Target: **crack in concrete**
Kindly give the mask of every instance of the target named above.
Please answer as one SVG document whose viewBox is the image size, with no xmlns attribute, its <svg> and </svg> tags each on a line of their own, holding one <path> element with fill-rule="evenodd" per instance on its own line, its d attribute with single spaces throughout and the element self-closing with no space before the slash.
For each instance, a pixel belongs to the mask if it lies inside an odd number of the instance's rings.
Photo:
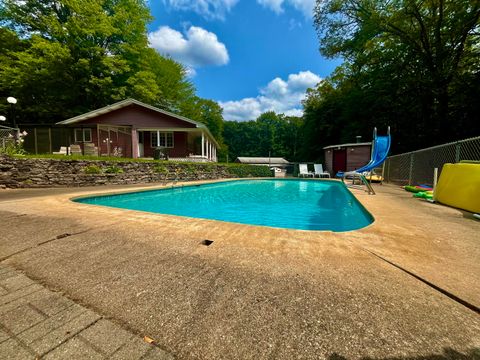
<svg viewBox="0 0 480 360">
<path fill-rule="evenodd" d="M 26 252 L 30 250 L 48 243 L 68 237 L 85 233 L 90 231 L 94 228 L 90 228 L 88 229 L 73 233 L 65 233 L 58 235 L 51 239 L 49 239 L 31 246 L 0 258 L 0 262 L 2 262 L 16 255 Z"/>
<path fill-rule="evenodd" d="M 428 286 L 444 295 L 472 311 L 480 315 L 480 308 L 469 302 L 459 297 L 445 289 L 440 287 L 437 285 L 420 276 L 385 258 L 365 248 L 361 247 L 362 250 L 372 255 L 394 267 L 402 271 Z"/>
</svg>

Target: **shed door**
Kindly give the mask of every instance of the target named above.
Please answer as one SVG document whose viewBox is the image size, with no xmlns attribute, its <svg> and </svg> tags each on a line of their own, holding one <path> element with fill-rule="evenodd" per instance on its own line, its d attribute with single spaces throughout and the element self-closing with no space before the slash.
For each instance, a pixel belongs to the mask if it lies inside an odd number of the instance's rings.
<svg viewBox="0 0 480 360">
<path fill-rule="evenodd" d="M 341 149 L 339 150 L 334 150 L 333 153 L 333 168 L 334 174 L 336 174 L 340 171 L 346 171 L 346 149 Z"/>
</svg>

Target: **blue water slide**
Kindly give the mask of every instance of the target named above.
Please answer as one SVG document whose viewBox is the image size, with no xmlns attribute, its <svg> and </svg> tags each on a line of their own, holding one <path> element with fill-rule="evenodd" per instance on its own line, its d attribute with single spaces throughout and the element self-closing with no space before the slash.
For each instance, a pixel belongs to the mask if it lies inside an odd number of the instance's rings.
<svg viewBox="0 0 480 360">
<path fill-rule="evenodd" d="M 349 174 L 356 173 L 360 173 L 372 171 L 375 168 L 379 167 L 386 160 L 389 150 L 390 150 L 391 140 L 390 130 L 388 130 L 388 134 L 385 136 L 377 136 L 375 128 L 374 132 L 373 147 L 372 151 L 371 160 L 367 164 L 360 168 L 350 172 L 341 172 L 337 173 L 336 177 L 342 177 Z"/>
</svg>

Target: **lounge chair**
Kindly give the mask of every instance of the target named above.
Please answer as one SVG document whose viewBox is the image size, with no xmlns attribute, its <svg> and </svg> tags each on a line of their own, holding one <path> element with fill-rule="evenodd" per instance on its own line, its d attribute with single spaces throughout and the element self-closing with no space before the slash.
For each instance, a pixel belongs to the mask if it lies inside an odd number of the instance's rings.
<svg viewBox="0 0 480 360">
<path fill-rule="evenodd" d="M 93 144 L 95 143 L 84 143 L 84 155 L 91 156 L 98 156 L 98 148 Z"/>
<path fill-rule="evenodd" d="M 71 155 L 82 155 L 82 151 L 80 145 L 76 144 L 72 144 L 70 147 L 71 153 Z"/>
<path fill-rule="evenodd" d="M 298 176 L 301 177 L 314 177 L 314 173 L 308 171 L 308 165 L 306 164 L 299 164 L 299 172 Z"/>
<path fill-rule="evenodd" d="M 323 177 L 327 177 L 329 178 L 331 177 L 329 172 L 323 170 L 323 165 L 321 164 L 314 164 L 314 177 L 318 176 L 319 178 Z"/>
<path fill-rule="evenodd" d="M 62 155 L 66 155 L 68 154 L 68 150 L 70 150 L 65 146 L 61 146 L 59 151 L 57 152 L 53 152 L 53 154 Z"/>
</svg>

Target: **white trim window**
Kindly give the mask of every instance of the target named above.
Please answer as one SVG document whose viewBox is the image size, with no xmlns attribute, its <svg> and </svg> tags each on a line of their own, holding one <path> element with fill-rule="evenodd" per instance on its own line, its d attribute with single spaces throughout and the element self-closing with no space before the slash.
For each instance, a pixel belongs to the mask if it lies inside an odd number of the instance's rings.
<svg viewBox="0 0 480 360">
<path fill-rule="evenodd" d="M 75 129 L 74 130 L 74 134 L 75 142 L 92 142 L 92 132 L 91 128 L 77 128 Z"/>
<path fill-rule="evenodd" d="M 174 139 L 173 132 L 168 132 L 152 131 L 150 132 L 151 136 L 151 147 L 153 148 L 157 147 L 172 148 L 174 147 Z"/>
</svg>

